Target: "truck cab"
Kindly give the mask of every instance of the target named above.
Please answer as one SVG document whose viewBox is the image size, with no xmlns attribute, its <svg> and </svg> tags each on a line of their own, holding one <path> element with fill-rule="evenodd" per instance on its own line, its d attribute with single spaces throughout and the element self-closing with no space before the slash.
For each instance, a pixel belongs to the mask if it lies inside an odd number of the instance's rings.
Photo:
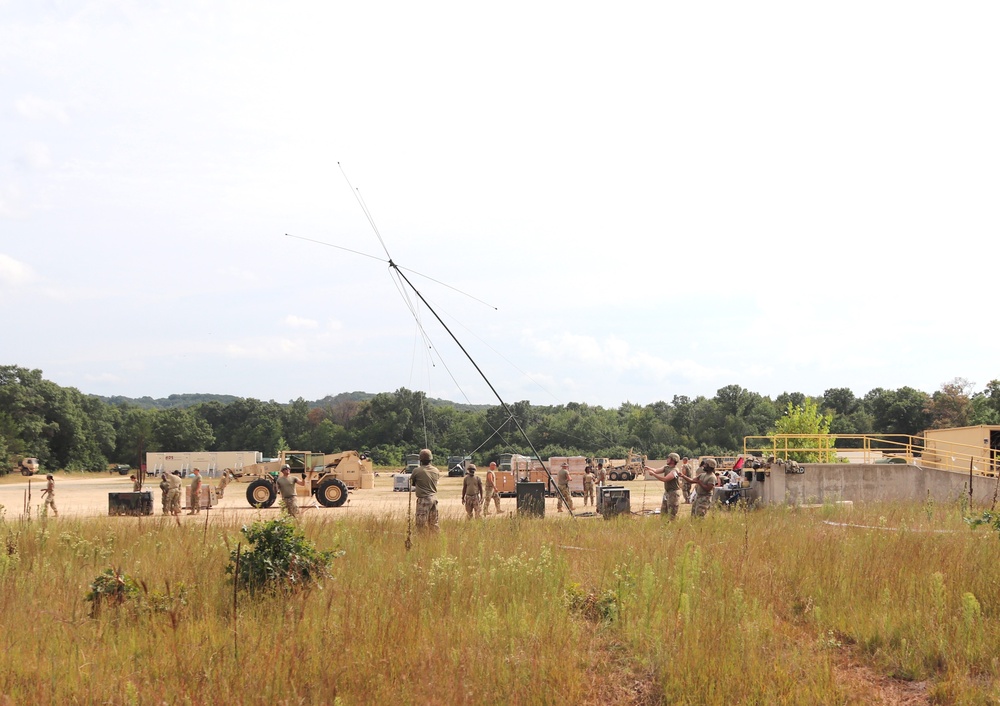
<svg viewBox="0 0 1000 706">
<path fill-rule="evenodd" d="M 19 468 L 21 475 L 26 476 L 31 476 L 39 471 L 39 463 L 37 458 L 31 457 L 25 457 L 20 461 Z"/>
<path fill-rule="evenodd" d="M 465 475 L 467 465 L 472 460 L 470 455 L 465 455 L 463 456 L 449 456 L 447 465 L 448 469 L 447 473 L 448 477 L 461 477 Z"/>
</svg>

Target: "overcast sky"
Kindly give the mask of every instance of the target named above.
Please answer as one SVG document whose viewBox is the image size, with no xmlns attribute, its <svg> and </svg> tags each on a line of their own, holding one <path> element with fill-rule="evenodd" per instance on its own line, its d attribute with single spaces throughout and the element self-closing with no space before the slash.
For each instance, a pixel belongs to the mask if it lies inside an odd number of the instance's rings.
<svg viewBox="0 0 1000 706">
<path fill-rule="evenodd" d="M 0 0 L 0 363 L 43 369 L 46 378 L 91 394 L 134 396 L 206 392 L 286 401 L 356 390 L 377 392 L 406 387 L 456 401 L 495 403 L 494 395 L 426 308 L 417 311 L 433 351 L 429 351 L 386 263 L 387 254 L 354 196 L 360 192 L 393 259 L 454 331 L 506 402 L 618 404 L 705 395 L 733 382 L 763 394 L 910 386 L 930 392 L 958 375 L 982 386 L 998 377 L 996 297 L 1000 182 L 1000 4 L 984 2 L 502 2 L 288 2 Z M 284 234 L 321 241 L 382 259 L 290 238 Z"/>
</svg>

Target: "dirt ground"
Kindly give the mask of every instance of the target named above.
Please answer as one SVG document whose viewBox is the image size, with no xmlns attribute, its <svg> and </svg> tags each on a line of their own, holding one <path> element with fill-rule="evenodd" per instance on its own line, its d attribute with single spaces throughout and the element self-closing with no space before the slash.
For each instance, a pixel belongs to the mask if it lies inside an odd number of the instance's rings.
<svg viewBox="0 0 1000 706">
<path fill-rule="evenodd" d="M 56 504 L 60 517 L 91 517 L 108 515 L 109 492 L 131 492 L 132 484 L 128 477 L 104 474 L 73 474 L 55 473 Z M 300 498 L 300 507 L 306 508 L 305 517 L 321 514 L 333 517 L 347 517 L 370 514 L 407 516 L 408 493 L 393 491 L 393 473 L 381 472 L 375 479 L 375 489 L 351 491 L 347 503 L 339 508 L 312 507 L 313 500 Z M 0 481 L 0 503 L 8 521 L 23 513 L 26 503 L 30 505 L 30 515 L 35 516 L 45 502 L 41 494 L 45 486 L 45 476 L 24 477 L 8 476 Z M 252 508 L 246 498 L 247 483 L 233 482 L 227 487 L 224 496 L 210 512 L 211 518 L 243 521 L 260 517 L 278 516 L 280 503 L 263 510 Z M 462 518 L 466 514 L 461 502 L 462 478 L 442 477 L 439 482 L 439 508 L 442 518 Z M 658 509 L 662 492 L 660 483 L 637 481 L 615 483 L 631 488 L 631 508 L 633 512 Z M 152 492 L 154 515 L 161 515 L 161 493 L 158 479 L 149 479 L 143 488 Z M 546 517 L 557 519 L 569 518 L 567 513 L 557 513 L 555 497 L 546 500 Z M 516 513 L 516 497 L 501 498 L 501 514 Z M 593 506 L 584 507 L 582 497 L 574 497 L 574 508 L 579 515 L 593 512 Z M 205 521 L 205 514 L 195 517 L 182 513 L 182 521 Z M 218 486 L 219 478 L 205 478 L 205 484 Z"/>
</svg>

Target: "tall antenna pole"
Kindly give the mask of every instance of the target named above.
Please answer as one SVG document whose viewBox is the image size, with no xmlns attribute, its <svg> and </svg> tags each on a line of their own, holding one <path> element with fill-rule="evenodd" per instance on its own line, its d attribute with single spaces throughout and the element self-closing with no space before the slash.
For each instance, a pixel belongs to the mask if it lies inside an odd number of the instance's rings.
<svg viewBox="0 0 1000 706">
<path fill-rule="evenodd" d="M 390 257 L 388 264 L 419 298 L 441 325 L 466 357 L 489 387 L 507 414 L 513 421 L 518 431 L 531 449 L 534 455 L 538 459 L 560 498 L 566 506 L 571 517 L 576 517 L 571 507 L 569 498 L 564 497 L 563 493 L 558 484 L 554 482 L 550 469 L 542 459 L 539 453 L 522 427 L 519 421 L 482 370 L 459 340 L 421 293 L 412 283 Z"/>
</svg>

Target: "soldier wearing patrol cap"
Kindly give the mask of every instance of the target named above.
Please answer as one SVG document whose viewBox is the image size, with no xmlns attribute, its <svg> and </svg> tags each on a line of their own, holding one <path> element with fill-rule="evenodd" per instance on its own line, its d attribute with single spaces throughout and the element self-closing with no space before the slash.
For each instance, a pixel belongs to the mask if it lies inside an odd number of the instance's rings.
<svg viewBox="0 0 1000 706">
<path fill-rule="evenodd" d="M 467 468 L 466 475 L 463 482 L 462 496 L 462 500 L 467 513 L 467 519 L 472 519 L 474 514 L 477 519 L 480 517 L 482 505 L 483 488 L 481 479 L 475 476 L 476 466 L 470 463 Z"/>
</svg>

